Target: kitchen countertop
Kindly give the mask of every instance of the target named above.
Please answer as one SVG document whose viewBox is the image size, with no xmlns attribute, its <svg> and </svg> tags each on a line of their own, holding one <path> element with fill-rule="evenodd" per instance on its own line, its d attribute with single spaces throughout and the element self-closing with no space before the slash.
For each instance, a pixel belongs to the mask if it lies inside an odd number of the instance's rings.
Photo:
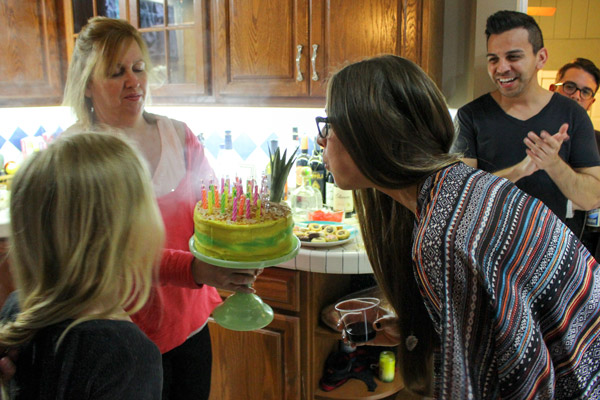
<svg viewBox="0 0 600 400">
<path fill-rule="evenodd" d="M 324 247 L 316 248 L 303 245 L 295 258 L 281 264 L 277 266 L 283 268 L 311 272 L 333 274 L 372 274 L 373 271 L 365 251 L 357 219 L 354 217 L 344 220 L 344 225 L 350 225 L 356 229 L 356 233 L 353 240 L 338 246 L 323 248 Z"/>
<path fill-rule="evenodd" d="M 358 234 L 355 239 L 349 242 L 339 246 L 328 248 L 319 248 L 301 247 L 299 254 L 294 258 L 277 266 L 282 268 L 320 273 L 339 274 L 369 274 L 373 272 L 364 248 L 361 237 Z"/>
</svg>

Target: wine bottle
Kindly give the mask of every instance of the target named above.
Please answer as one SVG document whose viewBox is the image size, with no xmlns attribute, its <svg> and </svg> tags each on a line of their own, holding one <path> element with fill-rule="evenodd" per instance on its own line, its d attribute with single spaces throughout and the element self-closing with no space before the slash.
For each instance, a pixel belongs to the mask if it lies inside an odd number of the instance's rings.
<svg viewBox="0 0 600 400">
<path fill-rule="evenodd" d="M 315 141 L 315 145 L 313 153 L 309 160 L 309 165 L 312 171 L 312 185 L 322 193 L 323 197 L 323 202 L 325 202 L 325 168 L 323 162 L 322 155 L 322 151 L 320 147 Z"/>
<path fill-rule="evenodd" d="M 327 178 L 325 184 L 325 203 L 327 207 L 332 208 L 333 208 L 334 189 L 335 185 L 333 175 L 331 172 L 327 171 Z"/>
<path fill-rule="evenodd" d="M 333 211 L 344 211 L 346 219 L 347 218 L 351 217 L 354 211 L 353 195 L 351 190 L 344 190 L 340 188 L 334 184 L 333 197 Z"/>
<path fill-rule="evenodd" d="M 296 187 L 302 186 L 303 182 L 303 178 L 302 174 L 303 170 L 303 167 L 307 167 L 309 165 L 308 146 L 308 136 L 303 136 L 301 140 L 301 145 L 300 147 L 301 151 L 299 155 L 296 160 Z"/>
</svg>

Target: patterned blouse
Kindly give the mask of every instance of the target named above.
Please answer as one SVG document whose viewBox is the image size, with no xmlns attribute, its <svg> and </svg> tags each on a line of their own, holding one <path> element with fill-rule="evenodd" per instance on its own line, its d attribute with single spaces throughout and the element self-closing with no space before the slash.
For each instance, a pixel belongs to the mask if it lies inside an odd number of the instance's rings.
<svg viewBox="0 0 600 400">
<path fill-rule="evenodd" d="M 427 179 L 419 194 L 413 253 L 416 277 L 427 308 L 440 339 L 440 346 L 435 355 L 434 397 L 443 399 L 553 399 L 600 398 L 600 266 L 562 222 L 540 201 L 524 193 L 510 182 L 485 172 L 457 163 L 439 171 Z"/>
</svg>

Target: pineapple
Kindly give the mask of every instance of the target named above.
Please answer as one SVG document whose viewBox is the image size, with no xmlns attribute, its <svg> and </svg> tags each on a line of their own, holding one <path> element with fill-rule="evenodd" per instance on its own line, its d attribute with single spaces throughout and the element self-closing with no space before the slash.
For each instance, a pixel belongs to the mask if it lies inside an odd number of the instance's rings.
<svg viewBox="0 0 600 400">
<path fill-rule="evenodd" d="M 271 175 L 270 198 L 270 202 L 279 202 L 282 200 L 284 187 L 291 169 L 295 161 L 298 148 L 294 150 L 289 159 L 286 159 L 287 155 L 287 150 L 285 150 L 281 156 L 279 146 L 273 155 L 269 148 Z"/>
</svg>

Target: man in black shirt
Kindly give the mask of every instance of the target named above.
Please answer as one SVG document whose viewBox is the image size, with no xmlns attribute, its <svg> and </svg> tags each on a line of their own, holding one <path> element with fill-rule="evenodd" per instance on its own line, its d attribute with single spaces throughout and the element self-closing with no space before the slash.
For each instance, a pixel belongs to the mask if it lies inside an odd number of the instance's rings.
<svg viewBox="0 0 600 400">
<path fill-rule="evenodd" d="M 542 88 L 537 81 L 537 72 L 543 68 L 548 56 L 539 27 L 533 18 L 525 14 L 513 11 L 499 11 L 488 18 L 486 29 L 488 72 L 497 89 L 460 108 L 456 118 L 458 136 L 452 151 L 462 152 L 465 164 L 482 169 L 515 182 L 518 187 L 541 200 L 561 219 L 565 220 L 568 198 L 584 209 L 591 209 L 600 205 L 600 162 L 591 121 L 583 109 L 564 97 Z"/>
</svg>

